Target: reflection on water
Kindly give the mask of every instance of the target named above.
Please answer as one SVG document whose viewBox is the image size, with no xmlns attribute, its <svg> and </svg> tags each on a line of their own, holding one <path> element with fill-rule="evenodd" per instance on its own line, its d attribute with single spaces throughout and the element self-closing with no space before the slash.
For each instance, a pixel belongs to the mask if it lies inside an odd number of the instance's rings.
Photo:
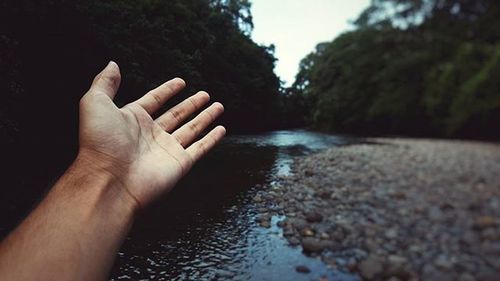
<svg viewBox="0 0 500 281">
<path fill-rule="evenodd" d="M 212 153 L 196 166 L 187 178 L 180 183 L 172 193 L 141 216 L 121 250 L 112 274 L 112 280 L 132 279 L 179 280 L 214 280 L 305 280 L 318 279 L 323 275 L 335 280 L 356 280 L 356 278 L 327 268 L 318 260 L 304 256 L 299 248 L 288 247 L 276 223 L 281 217 L 273 217 L 273 226 L 269 229 L 260 228 L 255 222 L 256 208 L 252 202 L 253 196 L 263 184 L 269 184 L 274 175 L 285 175 L 289 172 L 293 157 L 302 155 L 336 145 L 344 144 L 353 141 L 344 138 L 304 131 L 279 131 L 266 134 L 228 137 Z M 311 270 L 311 274 L 303 274 L 295 272 L 296 265 L 307 265 Z"/>
</svg>

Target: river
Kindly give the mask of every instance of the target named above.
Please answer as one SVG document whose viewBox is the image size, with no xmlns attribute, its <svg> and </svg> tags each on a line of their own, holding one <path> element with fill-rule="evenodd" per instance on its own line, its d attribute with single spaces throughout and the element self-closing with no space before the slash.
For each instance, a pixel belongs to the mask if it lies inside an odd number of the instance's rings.
<svg viewBox="0 0 500 281">
<path fill-rule="evenodd" d="M 317 280 L 324 276 L 331 280 L 359 280 L 355 276 L 328 268 L 318 259 L 308 257 L 303 254 L 300 247 L 290 247 L 282 236 L 282 231 L 275 223 L 283 218 L 277 216 L 273 217 L 271 228 L 262 228 L 254 221 L 257 211 L 252 199 L 263 185 L 274 184 L 274 179 L 278 176 L 285 176 L 292 172 L 291 167 L 294 157 L 305 155 L 326 148 L 356 142 L 356 140 L 344 137 L 328 135 L 302 130 L 278 131 L 265 134 L 231 136 L 226 138 L 204 159 L 187 176 L 171 193 L 142 214 L 141 214 L 120 251 L 111 276 L 111 280 L 139 280 L 143 279 L 166 280 Z M 312 270 L 309 274 L 295 272 L 296 265 L 305 265 Z"/>
</svg>

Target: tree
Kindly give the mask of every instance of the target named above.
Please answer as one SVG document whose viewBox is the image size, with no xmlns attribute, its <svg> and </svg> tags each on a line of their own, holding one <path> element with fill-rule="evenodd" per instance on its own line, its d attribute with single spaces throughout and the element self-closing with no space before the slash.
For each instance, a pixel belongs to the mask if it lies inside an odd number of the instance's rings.
<svg viewBox="0 0 500 281">
<path fill-rule="evenodd" d="M 484 137 L 498 137 L 499 128 L 498 117 L 500 98 L 500 87 L 493 73 L 497 70 L 497 52 L 500 41 L 500 10 L 497 2 L 489 0 L 474 1 L 464 0 L 449 1 L 433 0 L 374 0 L 356 21 L 357 29 L 342 35 L 331 42 L 319 44 L 317 49 L 303 60 L 294 87 L 313 102 L 309 115 L 315 126 L 322 129 L 356 133 L 397 134 Z"/>
</svg>

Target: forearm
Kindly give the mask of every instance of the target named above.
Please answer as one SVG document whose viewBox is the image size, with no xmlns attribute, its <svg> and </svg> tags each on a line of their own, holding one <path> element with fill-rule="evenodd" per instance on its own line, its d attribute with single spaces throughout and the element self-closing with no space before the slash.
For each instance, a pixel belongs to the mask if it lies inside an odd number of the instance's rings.
<svg viewBox="0 0 500 281">
<path fill-rule="evenodd" d="M 22 222 L 20 226 L 5 239 L 0 246 L 0 280 L 101 280 L 107 277 L 117 251 L 132 223 L 136 205 L 133 199 L 125 193 L 114 175 L 102 169 L 96 169 L 91 160 L 84 157 L 79 157 L 52 189 L 47 196 L 31 214 Z"/>
</svg>

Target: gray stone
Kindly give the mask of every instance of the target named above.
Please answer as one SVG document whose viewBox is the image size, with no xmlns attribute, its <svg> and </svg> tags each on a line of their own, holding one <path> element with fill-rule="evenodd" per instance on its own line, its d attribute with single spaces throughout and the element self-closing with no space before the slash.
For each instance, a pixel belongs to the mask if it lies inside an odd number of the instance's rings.
<svg viewBox="0 0 500 281">
<path fill-rule="evenodd" d="M 309 212 L 305 214 L 306 220 L 311 223 L 321 222 L 323 220 L 323 216 L 320 213 L 316 212 Z"/>
<path fill-rule="evenodd" d="M 307 266 L 303 265 L 298 265 L 300 266 L 296 266 L 295 270 L 300 273 L 304 273 L 306 274 L 310 272 L 310 270 Z"/>
<path fill-rule="evenodd" d="M 298 238 L 291 236 L 293 237 L 290 237 L 287 239 L 290 245 L 295 246 L 301 244 L 300 240 Z"/>
<path fill-rule="evenodd" d="M 379 258 L 375 257 L 370 257 L 358 264 L 358 268 L 359 272 L 363 278 L 367 280 L 371 280 L 375 278 L 375 277 L 383 272 L 383 265 Z"/>
<path fill-rule="evenodd" d="M 305 252 L 314 253 L 320 253 L 325 249 L 332 245 L 329 241 L 321 240 L 315 238 L 309 237 L 307 237 L 302 239 L 302 245 L 303 249 Z"/>
<path fill-rule="evenodd" d="M 445 270 L 449 270 L 453 267 L 453 263 L 449 257 L 445 255 L 441 254 L 434 260 L 434 265 L 438 268 L 444 269 Z"/>
<path fill-rule="evenodd" d="M 293 218 L 291 221 L 292 224 L 294 228 L 300 231 L 301 230 L 307 227 L 308 227 L 308 223 L 304 220 L 299 218 Z"/>
<path fill-rule="evenodd" d="M 384 235 L 385 235 L 386 238 L 390 239 L 394 239 L 398 237 L 398 232 L 396 228 L 391 228 L 387 230 L 386 230 Z"/>
<path fill-rule="evenodd" d="M 476 281 L 476 278 L 470 274 L 468 273 L 463 273 L 458 277 L 457 281 Z"/>
</svg>

